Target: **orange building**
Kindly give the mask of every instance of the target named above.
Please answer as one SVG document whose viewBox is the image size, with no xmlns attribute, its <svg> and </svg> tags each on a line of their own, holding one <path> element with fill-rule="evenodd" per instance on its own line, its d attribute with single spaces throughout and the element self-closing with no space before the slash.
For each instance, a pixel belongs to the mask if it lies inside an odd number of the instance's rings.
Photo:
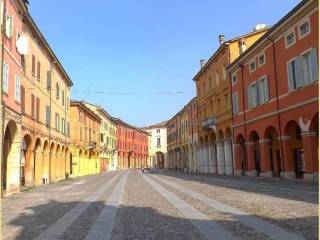
<svg viewBox="0 0 320 240">
<path fill-rule="evenodd" d="M 311 180 L 318 180 L 318 144 L 319 98 L 318 94 L 319 80 L 318 70 L 319 34 L 318 1 L 314 0 L 305 1 L 300 3 L 277 23 L 260 39 L 228 66 L 228 70 L 232 77 L 233 111 L 233 134 L 235 166 L 236 174 L 240 174 L 271 177 L 300 178 Z"/>
<path fill-rule="evenodd" d="M 117 130 L 117 143 L 118 163 L 118 167 L 121 169 L 133 168 L 148 167 L 148 157 L 149 159 L 148 152 L 148 132 L 136 127 L 129 124 L 117 118 L 112 118 L 113 121 L 116 122 Z"/>
<path fill-rule="evenodd" d="M 232 145 L 232 141 L 231 122 L 232 124 L 230 77 L 227 73 L 226 68 L 230 63 L 263 35 L 269 29 L 262 25 L 257 25 L 253 32 L 225 41 L 224 36 L 220 34 L 219 39 L 220 46 L 205 64 L 202 59 L 200 70 L 193 79 L 196 83 L 198 103 L 199 141 L 199 170 L 201 173 L 220 174 L 233 174 Z"/>
<path fill-rule="evenodd" d="M 84 102 L 71 100 L 70 105 L 70 114 L 71 130 L 70 147 L 71 155 L 70 153 L 71 171 L 71 176 L 74 177 L 100 173 L 100 160 L 99 156 L 100 148 L 99 136 L 100 132 L 100 124 L 101 118 L 86 106 Z"/>
<path fill-rule="evenodd" d="M 198 131 L 197 108 L 198 110 L 197 102 L 197 98 L 195 97 L 182 109 L 166 123 L 167 129 L 167 139 L 168 157 L 168 161 L 167 168 L 176 169 L 185 171 L 190 172 L 199 172 L 198 151 Z"/>
<path fill-rule="evenodd" d="M 19 191 L 20 185 L 20 158 L 21 118 L 21 107 L 20 90 L 22 74 L 21 63 L 22 52 L 18 45 L 19 39 L 22 32 L 22 20 L 23 16 L 27 11 L 27 6 L 25 1 L 19 0 L 3 0 L 0 9 L 4 11 L 5 13 L 5 18 L 1 17 L 3 34 L 1 37 L 1 49 L 2 53 L 1 57 L 2 67 L 1 82 L 2 80 L 1 103 L 2 106 L 1 111 L 1 143 L 0 141 L 2 159 L 1 164 L 1 191 L 2 195 L 7 195 L 11 193 Z M 3 16 L 3 12 L 1 10 L 0 14 Z"/>
</svg>

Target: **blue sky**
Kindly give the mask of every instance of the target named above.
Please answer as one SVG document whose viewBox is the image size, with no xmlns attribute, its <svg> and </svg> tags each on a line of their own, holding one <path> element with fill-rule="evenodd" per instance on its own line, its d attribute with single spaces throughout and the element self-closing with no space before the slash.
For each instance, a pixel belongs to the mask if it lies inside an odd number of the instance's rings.
<svg viewBox="0 0 320 240">
<path fill-rule="evenodd" d="M 65 68 L 73 82 L 72 99 L 85 100 L 103 106 L 111 115 L 122 118 L 126 122 L 139 126 L 143 126 L 169 119 L 191 99 L 195 96 L 195 87 L 192 79 L 199 69 L 199 60 L 209 58 L 218 46 L 218 34 L 224 34 L 228 39 L 251 31 L 257 23 L 274 24 L 297 4 L 298 0 L 239 1 L 191 0 L 180 1 L 176 0 L 66 0 L 43 1 L 30 0 L 30 7 L 31 14 Z"/>
</svg>

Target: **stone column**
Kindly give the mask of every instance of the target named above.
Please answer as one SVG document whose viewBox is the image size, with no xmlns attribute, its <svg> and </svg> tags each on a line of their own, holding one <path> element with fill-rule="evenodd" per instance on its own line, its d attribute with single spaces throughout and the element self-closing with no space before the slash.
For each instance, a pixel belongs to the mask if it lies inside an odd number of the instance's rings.
<svg viewBox="0 0 320 240">
<path fill-rule="evenodd" d="M 268 177 L 272 177 L 271 165 L 270 152 L 270 140 L 268 139 L 261 139 L 260 141 L 259 139 L 260 151 L 261 169 L 261 176 Z"/>
<path fill-rule="evenodd" d="M 224 145 L 225 161 L 225 170 L 227 175 L 232 175 L 233 173 L 233 167 L 232 154 L 232 150 L 231 145 L 232 147 L 232 143 L 231 139 L 227 139 L 224 141 Z"/>
<path fill-rule="evenodd" d="M 217 160 L 218 169 L 217 167 L 218 171 L 218 174 L 223 175 L 221 174 L 225 174 L 225 164 L 224 147 L 224 143 L 220 141 L 218 142 L 217 143 L 217 156 L 218 162 Z"/>
<path fill-rule="evenodd" d="M 247 151 L 247 162 L 246 175 L 251 176 L 256 176 L 255 162 L 254 155 L 254 143 L 252 142 L 248 142 L 246 143 L 247 147 L 246 149 Z"/>
<path fill-rule="evenodd" d="M 283 173 L 284 178 L 290 179 L 294 179 L 295 177 L 295 171 L 293 161 L 293 153 L 289 145 L 290 136 L 283 136 L 280 138 L 282 146 L 282 150 L 283 158 L 281 162 L 281 166 Z"/>
<path fill-rule="evenodd" d="M 211 174 L 215 174 L 216 172 L 216 155 L 214 143 L 210 144 L 209 145 L 209 173 Z"/>
<path fill-rule="evenodd" d="M 194 146 L 193 149 L 193 154 L 194 168 L 194 172 L 199 173 L 199 168 L 198 163 L 199 165 L 198 160 L 198 151 L 196 146 Z"/>
<path fill-rule="evenodd" d="M 193 171 L 194 165 L 193 158 L 193 154 L 192 153 L 193 149 L 190 148 L 188 154 L 189 168 L 189 173 L 192 173 Z"/>
<path fill-rule="evenodd" d="M 204 173 L 207 173 L 205 174 L 209 173 L 209 147 L 207 143 L 204 148 Z"/>
<path fill-rule="evenodd" d="M 233 144 L 233 159 L 235 172 L 234 174 L 238 176 L 241 176 L 242 174 L 241 157 L 242 159 L 241 146 L 240 144 Z"/>
<path fill-rule="evenodd" d="M 315 132 L 304 132 L 301 134 L 302 138 L 304 151 L 304 171 L 305 171 L 304 175 L 304 179 L 306 180 L 317 181 L 318 179 L 318 170 L 319 166 L 318 162 L 317 145 L 318 138 L 317 137 L 317 133 Z"/>
<path fill-rule="evenodd" d="M 199 168 L 199 173 L 203 173 L 204 172 L 203 163 L 203 145 L 199 146 L 198 150 L 198 154 Z"/>
</svg>

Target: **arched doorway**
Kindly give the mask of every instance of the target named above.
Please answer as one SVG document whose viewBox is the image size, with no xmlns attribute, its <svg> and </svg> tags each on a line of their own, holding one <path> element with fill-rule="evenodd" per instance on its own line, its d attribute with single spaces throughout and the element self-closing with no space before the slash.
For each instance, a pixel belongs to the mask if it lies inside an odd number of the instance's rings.
<svg viewBox="0 0 320 240">
<path fill-rule="evenodd" d="M 252 131 L 250 135 L 250 140 L 253 144 L 253 158 L 256 174 L 256 176 L 260 176 L 261 170 L 261 160 L 260 151 L 259 138 L 260 140 L 258 133 L 256 131 Z"/>
<path fill-rule="evenodd" d="M 32 144 L 32 140 L 31 136 L 27 134 L 27 135 L 24 136 L 22 140 L 22 146 L 21 150 L 22 152 L 21 167 L 20 172 L 21 170 L 20 181 L 20 185 L 23 187 L 27 186 L 31 186 L 33 183 L 33 157 Z"/>
<path fill-rule="evenodd" d="M 240 136 L 239 134 L 236 140 L 236 143 L 238 148 L 235 154 L 235 163 L 237 167 L 237 170 L 240 169 L 242 177 L 243 175 L 244 177 L 247 167 L 246 152 L 245 145 L 245 141 L 244 137 L 240 134 Z"/>
<path fill-rule="evenodd" d="M 156 152 L 155 157 L 156 155 L 156 168 L 160 169 L 164 169 L 164 154 L 161 152 Z"/>
<path fill-rule="evenodd" d="M 19 149 L 19 139 L 17 126 L 15 122 L 13 121 L 9 121 L 5 129 L 5 130 L 2 154 L 3 154 L 2 171 L 2 189 L 3 191 L 10 190 L 8 189 L 10 185 L 18 185 L 20 181 L 18 177 L 17 182 L 14 182 L 8 181 L 10 174 L 19 176 L 19 173 L 17 174 L 13 172 L 12 173 L 10 172 L 11 168 L 11 166 L 14 170 L 16 164 L 20 165 L 20 154 L 21 153 L 16 150 Z"/>
<path fill-rule="evenodd" d="M 280 177 L 280 173 L 282 172 L 281 159 L 280 149 L 280 145 L 278 137 L 279 136 L 276 130 L 273 126 L 269 126 L 266 130 L 264 136 L 264 138 L 269 140 L 269 152 L 267 161 L 270 161 L 266 165 L 270 166 L 270 170 L 272 174 L 272 177 Z"/>
<path fill-rule="evenodd" d="M 294 121 L 289 121 L 286 126 L 285 131 L 286 135 L 289 136 L 289 143 L 288 141 L 290 151 L 289 155 L 288 164 L 287 162 L 284 164 L 288 166 L 288 171 L 293 170 L 295 174 L 295 177 L 299 179 L 303 178 L 305 162 L 304 161 L 304 151 L 302 139 L 300 126 Z"/>
<path fill-rule="evenodd" d="M 41 141 L 38 137 L 35 142 L 34 149 L 34 184 L 37 185 L 41 185 L 42 183 L 42 177 L 43 161 L 42 150 Z"/>
</svg>

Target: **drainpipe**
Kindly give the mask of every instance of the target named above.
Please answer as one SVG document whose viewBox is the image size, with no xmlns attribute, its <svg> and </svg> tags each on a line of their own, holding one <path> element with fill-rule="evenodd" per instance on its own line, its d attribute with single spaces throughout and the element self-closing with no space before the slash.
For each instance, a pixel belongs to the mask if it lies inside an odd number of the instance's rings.
<svg viewBox="0 0 320 240">
<path fill-rule="evenodd" d="M 282 177 L 284 177 L 284 166 L 283 149 L 283 143 L 281 137 L 282 137 L 281 128 L 281 121 L 280 114 L 279 110 L 280 110 L 279 104 L 279 100 L 278 83 L 277 73 L 276 62 L 276 52 L 274 46 L 274 40 L 269 37 L 267 39 L 272 42 L 273 59 L 273 63 L 275 78 L 276 94 L 277 112 L 277 116 L 279 131 L 279 137 L 280 145 L 279 143 L 280 149 L 280 158 L 282 170 Z"/>
<path fill-rule="evenodd" d="M 1 68 L 0 66 L 1 72 L 0 94 L 1 96 L 0 102 L 1 110 L 0 108 L 1 114 L 1 125 L 0 142 L 0 146 L 3 146 L 4 130 L 5 107 L 4 105 L 3 98 L 3 73 L 4 53 L 4 38 L 6 21 L 5 14 L 6 5 L 6 1 L 4 0 L 2 0 L 3 4 L 3 9 L 2 16 L 3 20 L 1 28 L 1 32 L 2 36 L 1 41 Z M 2 174 L 2 167 L 4 163 L 3 154 L 1 150 L 0 157 L 1 167 L 0 174 L 1 184 L 0 189 L 1 187 L 1 197 L 3 197 Z M 1 227 L 0 225 L 0 229 L 1 231 Z"/>
</svg>

